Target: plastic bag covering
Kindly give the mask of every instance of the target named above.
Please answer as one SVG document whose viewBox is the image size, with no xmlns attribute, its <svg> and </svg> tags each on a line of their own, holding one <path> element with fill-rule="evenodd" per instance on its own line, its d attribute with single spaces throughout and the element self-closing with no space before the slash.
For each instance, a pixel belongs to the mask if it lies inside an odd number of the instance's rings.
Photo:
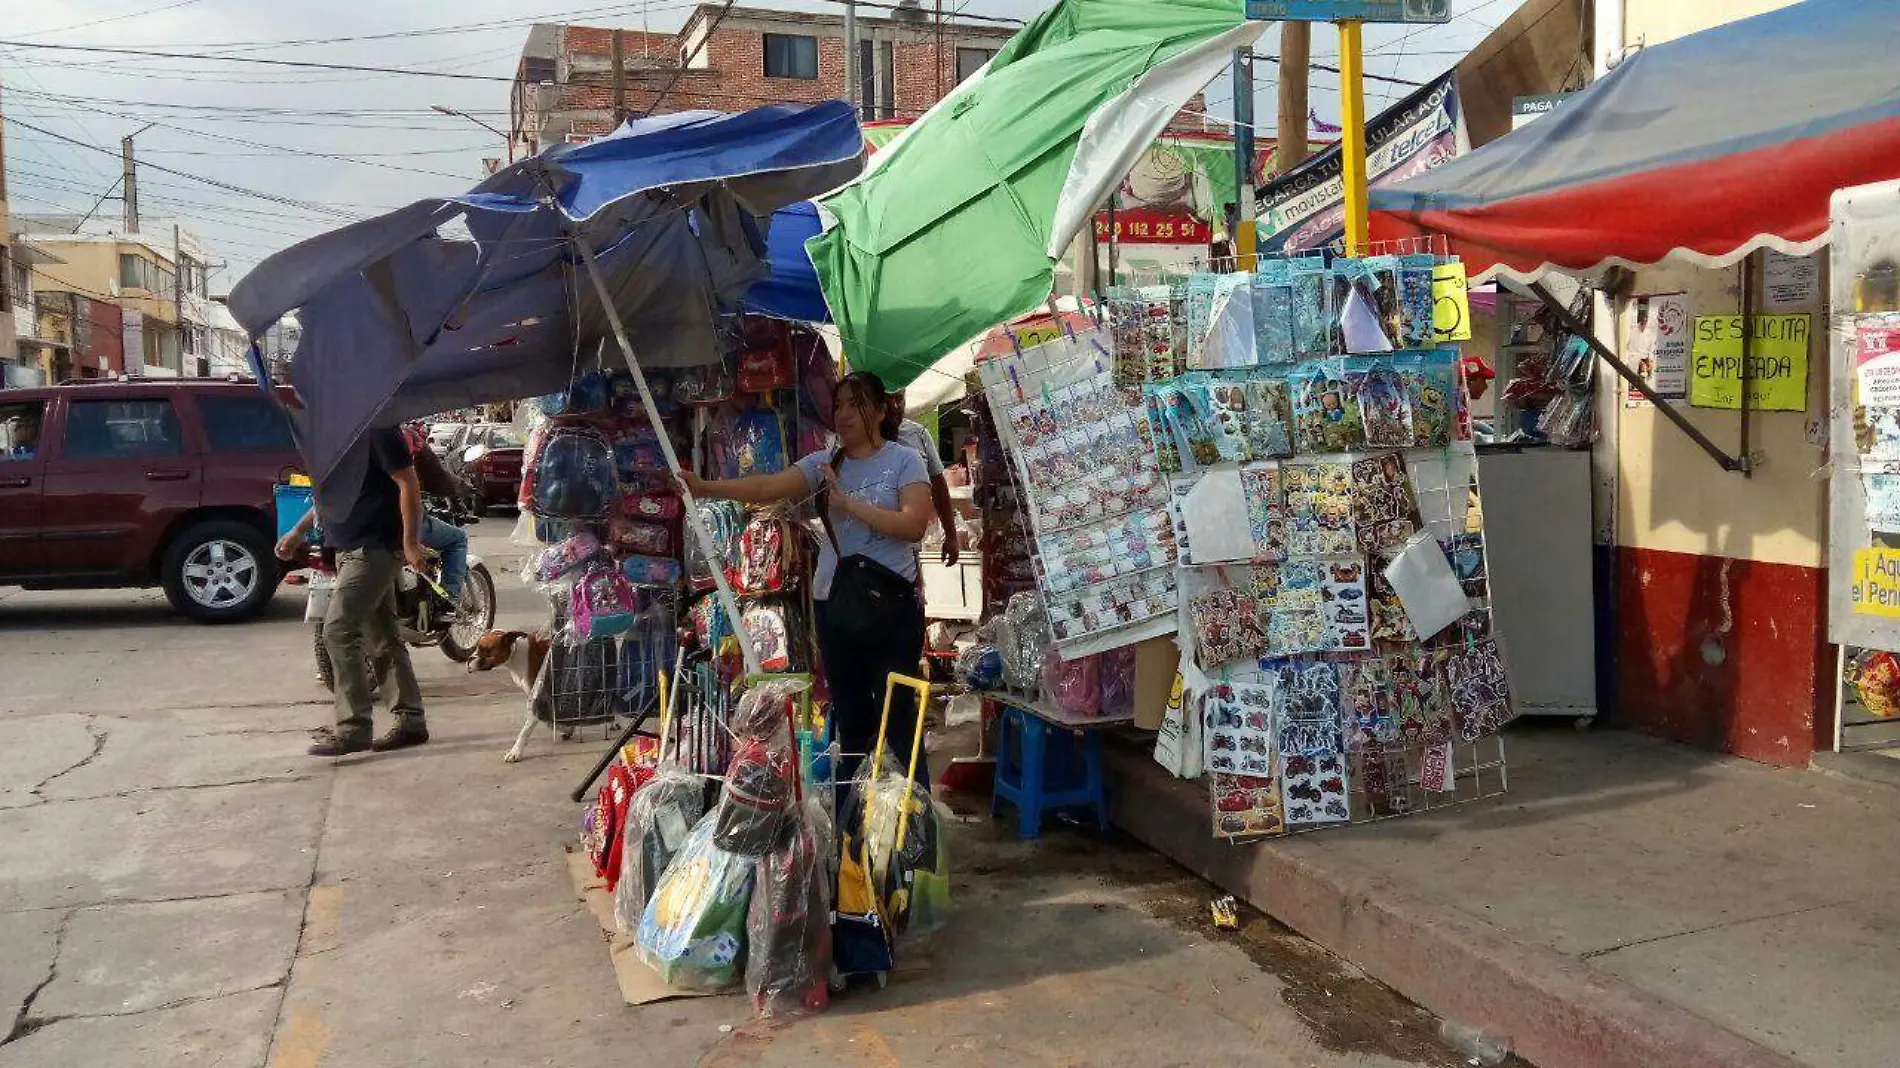
<svg viewBox="0 0 1900 1068">
<path fill-rule="evenodd" d="M 607 638 L 624 633 L 633 623 L 639 611 L 633 591 L 624 575 L 610 566 L 592 570 L 583 575 L 576 585 L 573 601 L 572 618 L 575 631 L 584 640 Z"/>
<path fill-rule="evenodd" d="M 535 586 L 560 584 L 574 580 L 592 564 L 606 560 L 606 554 L 598 539 L 591 533 L 581 532 L 524 559 L 523 582 Z"/>
<path fill-rule="evenodd" d="M 1100 658 L 1092 655 L 1065 661 L 1053 647 L 1043 652 L 1041 672 L 1041 693 L 1063 710 L 1075 715 L 1092 717 L 1099 716 L 1102 710 L 1102 696 Z"/>
<path fill-rule="evenodd" d="M 791 680 L 766 680 L 752 686 L 742 696 L 728 723 L 734 733 L 734 749 L 721 794 L 715 840 L 722 849 L 754 857 L 766 855 L 779 844 L 794 794 L 794 749 L 788 714 L 790 701 L 806 684 Z"/>
<path fill-rule="evenodd" d="M 735 431 L 736 474 L 740 477 L 775 473 L 785 468 L 786 460 L 782 428 L 777 412 L 768 408 L 755 408 L 745 413 L 739 418 Z"/>
<path fill-rule="evenodd" d="M 1042 652 L 1053 642 L 1039 595 L 1032 590 L 1013 594 L 1005 610 L 1003 623 L 999 628 L 999 648 L 1004 658 L 1006 682 L 1012 690 L 1028 693 L 1035 692 L 1041 665 Z"/>
<path fill-rule="evenodd" d="M 1112 717 L 1133 715 L 1135 700 L 1135 676 L 1136 646 L 1125 646 L 1100 655 L 1101 715 Z"/>
<path fill-rule="evenodd" d="M 888 915 L 895 935 L 925 935 L 941 929 L 946 922 L 950 903 L 950 872 L 947 848 L 929 792 L 920 784 L 909 781 L 887 764 L 885 771 L 872 782 L 868 791 L 867 850 L 872 878 L 888 908 Z M 899 822 L 906 808 L 908 812 L 901 848 L 897 842 Z"/>
<path fill-rule="evenodd" d="M 610 638 L 596 639 L 576 643 L 568 640 L 565 634 L 557 631 L 557 638 L 551 646 L 543 669 L 536 679 L 532 705 L 538 718 L 565 726 L 607 722 L 626 713 L 618 642 Z"/>
<path fill-rule="evenodd" d="M 614 892 L 615 922 L 622 934 L 635 935 L 652 894 L 674 856 L 684 846 L 692 829 L 704 814 L 706 782 L 670 760 L 659 767 L 651 779 L 634 794 L 625 814 L 620 877 Z"/>
<path fill-rule="evenodd" d="M 540 451 L 531 507 L 537 516 L 576 519 L 598 519 L 608 516 L 618 505 L 618 493 L 612 447 L 599 432 L 587 427 L 557 426 L 548 433 Z"/>
<path fill-rule="evenodd" d="M 1003 682 L 1004 666 L 1002 655 L 994 645 L 981 643 L 970 646 L 960 653 L 956 665 L 956 675 L 959 681 L 975 689 L 982 690 L 994 689 Z"/>
<path fill-rule="evenodd" d="M 744 981 L 756 1012 L 762 1017 L 810 1015 L 823 1010 L 828 1004 L 828 975 L 832 960 L 830 914 L 829 853 L 832 836 L 830 820 L 816 797 L 795 806 L 779 847 L 758 860 L 747 922 L 748 949 Z"/>
<path fill-rule="evenodd" d="M 662 874 L 642 915 L 637 933 L 637 954 L 671 986 L 715 992 L 732 986 L 741 976 L 741 964 L 745 951 L 746 921 L 756 862 L 718 847 L 714 840 L 719 815 L 715 812 L 704 815 Z"/>
<path fill-rule="evenodd" d="M 584 812 L 582 842 L 597 874 L 605 879 L 610 890 L 614 889 L 623 869 L 624 827 L 632 802 L 654 771 L 647 766 L 629 766 L 624 760 L 615 759 L 597 793 L 595 803 Z"/>
<path fill-rule="evenodd" d="M 688 539 L 688 577 L 693 586 L 700 589 L 714 588 L 713 567 L 723 570 L 736 561 L 739 538 L 744 526 L 743 511 L 734 501 L 697 501 L 695 505 L 697 516 L 713 542 L 716 559 L 708 559 L 698 537 Z"/>
</svg>

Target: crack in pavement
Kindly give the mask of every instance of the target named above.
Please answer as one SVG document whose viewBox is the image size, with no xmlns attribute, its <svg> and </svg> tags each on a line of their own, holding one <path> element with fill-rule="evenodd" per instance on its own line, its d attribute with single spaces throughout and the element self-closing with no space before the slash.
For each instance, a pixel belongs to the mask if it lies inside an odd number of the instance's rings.
<svg viewBox="0 0 1900 1068">
<path fill-rule="evenodd" d="M 1668 932 L 1579 953 L 1579 960 L 1595 960 L 1623 950 L 1678 938 L 1689 937 L 1736 926 L 1773 920 L 1836 908 L 1857 903 L 1861 899 L 1853 898 L 1758 915 L 1744 916 L 1697 927 Z"/>
<path fill-rule="evenodd" d="M 76 904 L 62 904 L 0 910 L 0 914 L 20 914 L 49 911 L 69 910 L 75 912 L 127 906 L 153 905 L 214 900 L 234 897 L 289 893 L 305 890 L 303 883 L 280 887 L 266 887 L 152 898 L 116 898 Z"/>
<path fill-rule="evenodd" d="M 14 1032 L 6 1041 L 13 1041 L 48 1026 L 66 1021 L 123 1018 L 137 1016 L 279 988 L 287 984 L 288 974 L 270 982 L 240 989 L 181 998 L 144 1008 L 117 1012 L 77 1013 L 43 1017 L 29 1017 L 23 1007 L 21 1020 L 16 1022 Z"/>
<path fill-rule="evenodd" d="M 323 804 L 312 842 L 306 851 L 310 858 L 310 869 L 303 887 L 303 907 L 300 914 L 298 929 L 285 970 L 266 1048 L 265 1065 L 274 1064 L 280 1035 L 285 1028 L 290 989 L 298 962 L 302 957 L 311 922 L 312 895 L 320 877 L 322 847 L 328 831 L 328 824 L 338 781 L 337 766 L 333 761 L 330 766 L 329 787 L 325 792 Z"/>
<path fill-rule="evenodd" d="M 88 715 L 86 725 L 87 732 L 93 737 L 93 746 L 91 752 L 81 760 L 42 780 L 30 790 L 29 794 L 44 801 L 43 790 L 50 784 L 63 776 L 87 766 L 100 756 L 105 746 L 109 732 L 96 728 L 96 717 Z"/>
<path fill-rule="evenodd" d="M 69 908 L 61 918 L 55 929 L 52 957 L 45 977 L 25 995 L 7 1034 L 0 1038 L 0 1048 L 31 1033 L 42 1025 L 34 1021 L 30 1011 L 36 999 L 57 977 L 59 961 L 68 926 L 75 910 Z"/>
<path fill-rule="evenodd" d="M 313 776 L 302 773 L 286 773 L 282 775 L 256 777 L 244 779 L 203 783 L 136 787 L 109 793 L 40 799 L 42 804 L 59 804 L 107 799 L 122 799 L 146 794 L 168 792 L 180 792 L 254 785 L 290 783 L 307 781 Z"/>
</svg>

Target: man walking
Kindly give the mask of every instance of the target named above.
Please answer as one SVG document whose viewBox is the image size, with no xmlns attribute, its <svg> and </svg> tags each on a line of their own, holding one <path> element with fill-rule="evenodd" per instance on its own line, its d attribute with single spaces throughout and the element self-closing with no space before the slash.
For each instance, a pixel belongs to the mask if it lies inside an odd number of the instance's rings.
<svg viewBox="0 0 1900 1068">
<path fill-rule="evenodd" d="M 369 749 L 381 752 L 422 744 L 428 740 L 421 694 L 405 644 L 401 641 L 394 612 L 394 583 L 404 561 L 421 570 L 428 560 L 421 539 L 424 518 L 420 485 L 409 449 L 400 430 L 389 428 L 369 432 L 356 447 L 367 451 L 361 462 L 341 465 L 350 472 L 363 471 L 356 495 L 318 494 L 319 500 L 352 500 L 345 513 L 320 517 L 326 545 L 337 552 L 337 578 L 323 626 L 323 638 L 336 674 L 334 727 L 320 730 L 310 755 L 336 757 Z M 382 737 L 371 740 L 375 695 L 368 668 L 370 660 L 387 665 L 396 690 L 391 708 L 394 724 Z"/>
</svg>

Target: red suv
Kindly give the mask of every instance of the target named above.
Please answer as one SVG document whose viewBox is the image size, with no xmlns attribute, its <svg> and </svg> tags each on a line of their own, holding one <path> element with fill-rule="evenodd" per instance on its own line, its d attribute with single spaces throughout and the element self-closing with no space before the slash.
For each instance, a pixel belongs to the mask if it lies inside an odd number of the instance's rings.
<svg viewBox="0 0 1900 1068">
<path fill-rule="evenodd" d="M 275 528 L 273 486 L 302 465 L 283 414 L 251 380 L 124 379 L 0 391 L 0 584 L 36 589 L 162 586 L 174 609 L 207 623 L 242 620 L 260 613 L 282 578 L 273 550 Z"/>
</svg>

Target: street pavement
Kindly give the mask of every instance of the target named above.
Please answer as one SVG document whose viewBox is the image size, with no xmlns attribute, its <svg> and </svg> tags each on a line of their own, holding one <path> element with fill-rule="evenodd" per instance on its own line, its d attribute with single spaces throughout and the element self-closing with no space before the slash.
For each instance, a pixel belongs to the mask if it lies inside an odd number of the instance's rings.
<svg viewBox="0 0 1900 1068">
<path fill-rule="evenodd" d="M 854 990 L 818 1019 L 791 1024 L 753 1022 L 743 997 L 716 997 L 631 1008 L 621 1002 L 600 931 L 572 890 L 560 850 L 576 838 L 579 809 L 565 798 L 604 744 L 598 730 L 562 744 L 539 732 L 522 764 L 501 763 L 520 721 L 520 698 L 504 674 L 469 675 L 434 650 L 416 651 L 434 740 L 422 749 L 328 761 L 305 757 L 306 729 L 329 720 L 329 700 L 314 680 L 302 590 L 286 586 L 261 622 L 212 628 L 174 619 L 157 591 L 0 594 L 0 1068 L 77 1065 L 203 1068 L 634 1064 L 715 1066 L 1234 1065 L 1300 1068 L 1466 1064 L 1439 1036 L 1439 1022 L 1320 949 L 1255 915 L 1235 934 L 1210 928 L 1207 884 L 1128 842 L 1057 829 L 1026 845 L 981 813 L 952 820 L 957 910 L 951 925 L 883 990 Z M 512 521 L 495 517 L 475 527 L 475 547 L 496 574 L 504 625 L 534 626 L 541 604 L 515 577 L 520 552 L 504 541 Z"/>
</svg>

